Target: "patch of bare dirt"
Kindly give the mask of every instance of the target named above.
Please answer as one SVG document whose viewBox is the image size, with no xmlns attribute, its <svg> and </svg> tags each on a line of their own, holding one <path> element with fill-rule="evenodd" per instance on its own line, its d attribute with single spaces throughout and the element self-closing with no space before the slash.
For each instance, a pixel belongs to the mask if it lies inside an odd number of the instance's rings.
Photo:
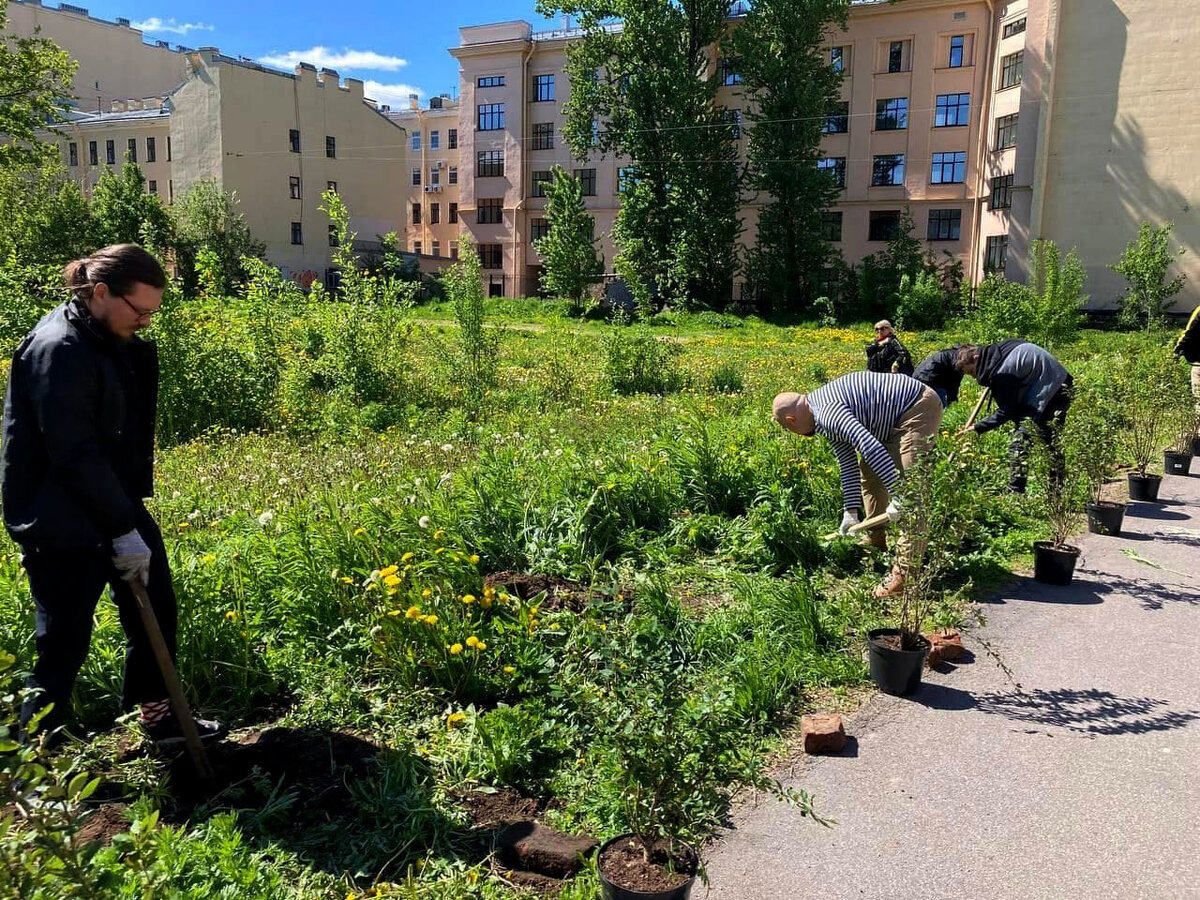
<svg viewBox="0 0 1200 900">
<path fill-rule="evenodd" d="M 542 811 L 542 805 L 538 800 L 524 796 L 509 788 L 502 788 L 493 792 L 465 791 L 453 796 L 466 811 L 473 827 L 481 829 L 497 830 L 516 822 L 536 820 Z"/>
<path fill-rule="evenodd" d="M 89 812 L 79 829 L 77 838 L 81 844 L 95 842 L 105 845 L 109 844 L 114 836 L 126 831 L 131 827 L 126 815 L 127 806 L 122 803 L 109 803 L 100 806 Z"/>
</svg>

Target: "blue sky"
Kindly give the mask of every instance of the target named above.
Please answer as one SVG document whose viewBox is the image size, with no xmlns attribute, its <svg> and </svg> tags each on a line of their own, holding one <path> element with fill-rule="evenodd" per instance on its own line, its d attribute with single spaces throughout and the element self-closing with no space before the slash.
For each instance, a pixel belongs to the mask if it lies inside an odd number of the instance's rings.
<svg viewBox="0 0 1200 900">
<path fill-rule="evenodd" d="M 77 5 L 86 6 L 93 16 L 110 20 L 123 16 L 143 28 L 145 40 L 164 40 L 192 47 L 215 46 L 228 55 L 250 57 L 289 71 L 296 61 L 307 61 L 368 82 L 367 94 L 380 102 L 403 105 L 414 88 L 423 98 L 445 92 L 458 94 L 458 63 L 446 50 L 458 43 L 458 26 L 516 19 L 530 21 L 537 29 L 557 26 L 538 17 L 532 0 L 496 0 L 486 3 L 457 0 L 405 0 L 399 3 L 323 0 L 249 0 L 242 2 L 187 0 L 71 0 Z"/>
</svg>

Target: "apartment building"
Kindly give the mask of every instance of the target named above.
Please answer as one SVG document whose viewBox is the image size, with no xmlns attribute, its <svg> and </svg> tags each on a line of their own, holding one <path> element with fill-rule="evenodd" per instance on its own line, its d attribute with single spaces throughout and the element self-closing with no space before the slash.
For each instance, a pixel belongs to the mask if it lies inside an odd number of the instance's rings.
<svg viewBox="0 0 1200 900">
<path fill-rule="evenodd" d="M 408 153 L 406 132 L 365 97 L 361 80 L 340 78 L 337 72 L 301 64 L 291 73 L 269 69 L 250 60 L 225 56 L 214 48 L 171 51 L 179 67 L 176 79 L 161 95 L 131 94 L 142 99 L 115 99 L 99 114 L 77 106 L 58 139 L 67 171 L 89 191 L 104 167 L 119 167 L 129 158 L 142 168 L 149 189 L 169 203 L 196 180 L 213 179 L 226 191 L 236 192 L 250 231 L 267 245 L 267 259 L 305 286 L 315 279 L 329 280 L 334 237 L 327 215 L 320 209 L 322 192 L 332 187 L 345 199 L 360 250 L 378 246 L 378 236 L 389 232 L 404 233 L 405 167 Z M 79 7 L 57 10 L 22 2 L 9 9 L 32 7 L 43 34 L 81 60 L 80 77 L 86 83 L 114 83 L 103 56 L 88 55 L 88 46 L 115 40 L 128 57 L 145 51 L 157 60 L 161 48 L 140 43 L 140 31 L 91 18 Z M 159 77 L 150 65 L 149 84 Z M 114 71 L 123 72 L 127 58 Z"/>
<path fill-rule="evenodd" d="M 825 53 L 846 75 L 839 100 L 825 124 L 824 162 L 844 188 L 825 220 L 826 234 L 849 263 L 885 247 L 907 209 L 929 252 L 959 260 L 974 283 L 991 270 L 1024 279 L 1031 241 L 1044 237 L 1078 249 L 1088 267 L 1093 306 L 1111 307 L 1121 294 L 1122 280 L 1109 269 L 1142 220 L 1174 222 L 1178 239 L 1189 252 L 1179 263 L 1189 280 L 1180 306 L 1190 307 L 1200 299 L 1200 168 L 1189 157 L 1200 129 L 1200 89 L 1173 79 L 1200 35 L 1200 21 L 1175 3 L 1167 10 L 1150 0 L 908 0 L 854 0 L 847 29 L 831 32 Z M 545 232 L 543 184 L 556 164 L 580 176 L 609 270 L 615 249 L 608 235 L 620 202 L 620 158 L 574 160 L 561 138 L 570 86 L 565 70 L 566 48 L 581 35 L 574 30 L 535 31 L 523 20 L 460 28 L 460 44 L 449 51 L 460 61 L 460 216 L 479 247 L 492 293 L 525 294 L 536 292 L 540 262 L 531 241 Z M 712 59 L 720 84 L 718 98 L 737 122 L 747 111 L 734 61 Z M 761 198 L 748 198 L 741 211 L 746 242 L 752 242 Z"/>
<path fill-rule="evenodd" d="M 458 102 L 444 94 L 429 98 L 427 108 L 421 108 L 417 95 L 410 95 L 409 108 L 398 110 L 383 108 L 385 115 L 405 129 L 408 135 L 410 160 L 406 169 L 403 207 L 406 220 L 406 249 L 420 257 L 432 257 L 422 261 L 423 271 L 427 263 L 434 271 L 440 266 L 436 260 L 457 259 L 458 242 L 462 229 L 459 217 L 460 191 L 460 156 L 459 152 L 460 112 Z"/>
</svg>

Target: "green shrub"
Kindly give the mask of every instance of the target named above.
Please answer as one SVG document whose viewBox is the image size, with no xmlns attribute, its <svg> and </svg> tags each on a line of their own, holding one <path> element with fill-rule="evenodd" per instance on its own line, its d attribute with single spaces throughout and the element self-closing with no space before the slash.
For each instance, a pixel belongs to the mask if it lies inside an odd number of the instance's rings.
<svg viewBox="0 0 1200 900">
<path fill-rule="evenodd" d="M 1165 313 L 1172 303 L 1172 299 L 1182 288 L 1185 278 L 1181 273 L 1168 281 L 1167 274 L 1176 256 L 1186 252 L 1180 247 L 1176 253 L 1172 253 L 1169 246 L 1172 227 L 1170 223 L 1157 228 L 1147 221 L 1140 225 L 1138 236 L 1125 247 L 1119 260 L 1111 269 L 1124 277 L 1127 285 L 1119 319 L 1125 327 L 1150 329 L 1163 326 L 1166 320 Z"/>
<path fill-rule="evenodd" d="M 1046 347 L 1062 346 L 1076 339 L 1087 298 L 1083 291 L 1086 275 L 1074 249 L 1063 259 L 1053 241 L 1036 241 L 1033 246 L 1030 285 L 1008 282 L 999 274 L 989 275 L 976 289 L 975 308 L 968 318 L 967 324 L 973 340 L 982 343 L 992 343 L 1006 338 L 1019 337 Z"/>
<path fill-rule="evenodd" d="M 712 372 L 709 379 L 710 388 L 717 393 L 739 393 L 745 389 L 744 380 L 738 367 L 731 363 L 724 363 Z"/>
<path fill-rule="evenodd" d="M 677 362 L 680 350 L 678 345 L 667 340 L 658 338 L 639 328 L 629 330 L 617 328 L 610 331 L 604 339 L 605 367 L 606 378 L 613 390 L 620 394 L 648 393 L 665 394 L 679 390 L 685 381 Z"/>
<path fill-rule="evenodd" d="M 458 327 L 457 346 L 453 355 L 454 375 L 469 419 L 474 419 L 481 415 L 484 395 L 496 385 L 502 332 L 494 329 L 489 331 L 485 326 L 484 297 L 479 256 L 469 238 L 465 237 L 460 241 L 460 261 L 449 269 L 443 279 L 454 306 L 454 314 Z"/>
<path fill-rule="evenodd" d="M 896 326 L 904 330 L 935 329 L 943 327 L 947 317 L 949 304 L 941 282 L 936 274 L 925 272 L 917 274 L 915 279 L 907 274 L 901 277 L 896 315 Z"/>
</svg>

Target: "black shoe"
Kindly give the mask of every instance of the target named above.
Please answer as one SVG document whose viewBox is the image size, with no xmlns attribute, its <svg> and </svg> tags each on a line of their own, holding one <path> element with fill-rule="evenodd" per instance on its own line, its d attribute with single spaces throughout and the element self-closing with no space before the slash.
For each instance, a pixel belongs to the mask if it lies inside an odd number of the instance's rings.
<svg viewBox="0 0 1200 900">
<path fill-rule="evenodd" d="M 185 745 L 185 740 L 176 716 L 171 714 L 152 725 L 141 727 L 149 739 L 158 749 L 165 750 L 174 749 Z M 212 742 L 224 736 L 227 730 L 223 724 L 217 721 L 194 717 L 193 720 L 199 737 L 202 743 Z"/>
</svg>

